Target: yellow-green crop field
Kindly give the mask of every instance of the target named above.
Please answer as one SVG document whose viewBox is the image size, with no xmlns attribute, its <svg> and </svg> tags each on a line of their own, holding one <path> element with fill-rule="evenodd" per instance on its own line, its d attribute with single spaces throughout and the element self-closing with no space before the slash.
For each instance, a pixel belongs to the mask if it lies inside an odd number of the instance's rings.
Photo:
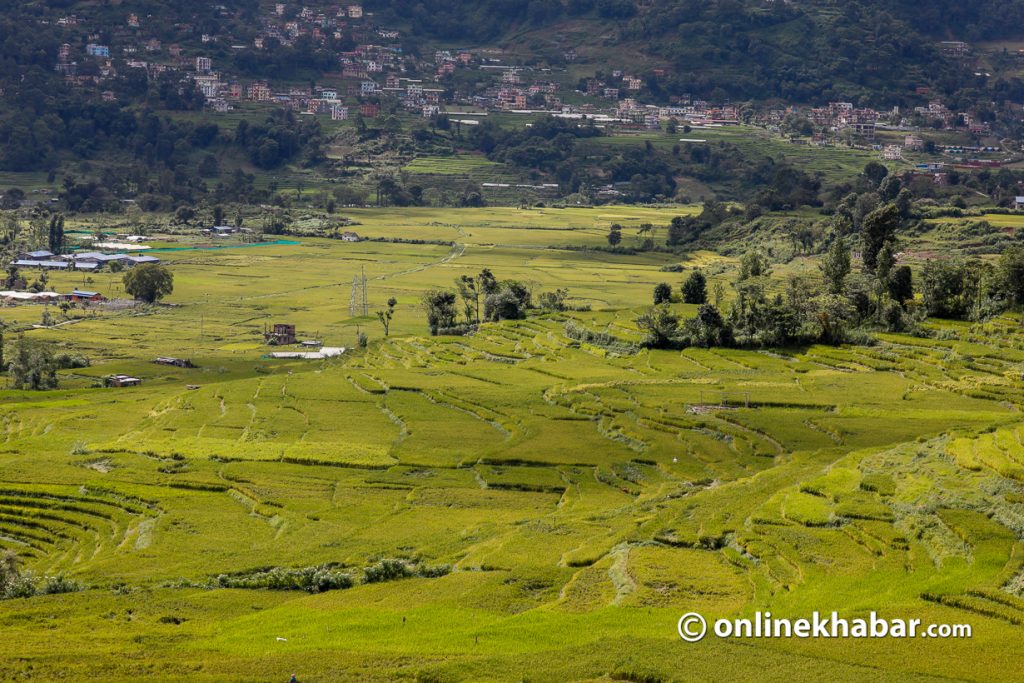
<svg viewBox="0 0 1024 683">
<path fill-rule="evenodd" d="M 63 575 L 87 586 L 83 591 L 0 601 L 0 668 L 4 680 L 286 681 L 293 672 L 302 681 L 834 681 L 1019 680 L 1024 618 L 1024 328 L 1008 317 L 977 325 L 946 323 L 933 339 L 882 333 L 873 346 L 811 347 L 766 352 L 724 349 L 617 353 L 567 337 L 566 321 L 627 340 L 640 339 L 634 321 L 661 280 L 678 286 L 685 274 L 660 271 L 679 256 L 573 249 L 603 244 L 610 224 L 621 223 L 626 245 L 644 222 L 662 226 L 687 208 L 604 207 L 597 209 L 364 209 L 348 213 L 361 237 L 406 240 L 346 242 L 305 237 L 267 246 L 156 251 L 174 273 L 174 293 L 155 307 L 50 309 L 57 324 L 24 333 L 93 360 L 88 368 L 61 371 L 61 388 L 44 392 L 0 391 L 0 548 L 14 550 L 36 575 Z M 465 337 L 429 337 L 419 301 L 423 292 L 485 269 L 531 284 L 537 293 L 564 287 L 579 310 L 487 325 Z M 713 619 L 750 617 L 759 611 L 797 619 L 819 612 L 972 625 L 972 637 L 958 639 L 679 639 L 676 622 L 687 611 Z M 353 586 L 321 592 L 242 587 L 230 580 L 262 570 L 324 566 L 349 574 Z M 265 325 L 295 323 L 300 337 L 351 348 L 339 358 L 275 361 L 261 339 Z M 50 288 L 86 287 L 121 297 L 119 275 L 55 273 Z M 725 281 L 736 261 L 698 252 L 688 260 Z M 449 568 L 377 580 L 371 570 L 390 558 L 408 567 Z M 8 324 L 40 323 L 42 306 L 21 304 L 0 311 Z M 353 278 L 366 274 L 370 315 L 350 310 Z M 98 379 L 118 372 L 143 378 L 138 388 L 100 388 Z M 389 338 L 374 315 L 391 296 L 399 300 Z M 192 359 L 195 369 L 156 365 L 158 354 Z M 367 349 L 355 349 L 357 330 L 370 336 Z"/>
</svg>

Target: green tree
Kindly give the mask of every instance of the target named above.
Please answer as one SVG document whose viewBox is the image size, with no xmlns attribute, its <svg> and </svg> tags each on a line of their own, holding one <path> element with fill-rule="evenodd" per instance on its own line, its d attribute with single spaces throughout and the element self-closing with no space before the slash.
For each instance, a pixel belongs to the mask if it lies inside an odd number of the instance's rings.
<svg viewBox="0 0 1024 683">
<path fill-rule="evenodd" d="M 707 301 L 707 283 L 706 278 L 700 270 L 696 268 L 684 282 L 682 286 L 682 294 L 683 302 L 689 304 L 705 304 Z"/>
<path fill-rule="evenodd" d="M 618 224 L 613 224 L 610 228 L 607 236 L 607 240 L 610 246 L 614 247 L 621 243 L 622 239 L 622 227 Z"/>
<path fill-rule="evenodd" d="M 891 273 L 888 284 L 888 292 L 891 298 L 902 306 L 914 297 L 912 272 L 909 266 L 904 265 L 896 268 Z"/>
<path fill-rule="evenodd" d="M 921 271 L 921 294 L 928 316 L 944 318 L 963 318 L 967 316 L 974 302 L 978 283 L 976 282 L 979 269 L 962 261 L 954 260 L 928 260 Z"/>
<path fill-rule="evenodd" d="M 861 229 L 863 247 L 862 256 L 865 267 L 869 272 L 874 273 L 878 264 L 878 255 L 886 245 L 894 240 L 895 235 L 901 224 L 899 211 L 895 205 L 890 204 L 874 210 L 864 217 Z"/>
<path fill-rule="evenodd" d="M 27 390 L 44 390 L 56 388 L 58 384 L 56 373 L 57 367 L 52 351 L 48 345 L 31 341 L 21 336 L 16 341 L 13 353 L 13 357 L 8 368 L 10 381 L 14 389 Z"/>
<path fill-rule="evenodd" d="M 188 224 L 195 216 L 195 211 L 191 206 L 181 205 L 175 212 L 175 221 L 180 224 Z"/>
<path fill-rule="evenodd" d="M 384 329 L 385 338 L 389 335 L 390 324 L 398 301 L 394 297 L 390 297 L 387 302 L 387 307 L 385 310 L 377 311 L 377 315 Z"/>
<path fill-rule="evenodd" d="M 565 311 L 568 307 L 566 301 L 568 297 L 568 289 L 563 288 L 559 288 L 553 291 L 542 292 L 539 297 L 539 305 L 541 309 L 552 311 Z"/>
<path fill-rule="evenodd" d="M 123 283 L 125 291 L 136 299 L 149 303 L 154 303 L 173 292 L 173 275 L 169 269 L 158 264 L 142 264 L 131 269 L 123 276 Z"/>
<path fill-rule="evenodd" d="M 63 214 L 56 214 L 50 218 L 48 233 L 48 250 L 55 254 L 59 254 L 63 252 L 65 247 L 65 237 L 64 228 L 65 220 Z"/>
<path fill-rule="evenodd" d="M 844 297 L 832 294 L 824 294 L 811 301 L 811 307 L 812 318 L 817 328 L 817 335 L 818 341 L 828 344 L 842 344 L 846 339 L 847 329 L 853 315 L 852 306 Z"/>
<path fill-rule="evenodd" d="M 739 278 L 738 276 L 739 281 L 744 281 L 751 278 L 761 277 L 769 275 L 771 271 L 770 263 L 766 257 L 759 252 L 755 251 L 749 251 L 741 258 Z"/>
<path fill-rule="evenodd" d="M 906 219 L 910 217 L 913 205 L 913 197 L 911 193 L 908 189 L 904 188 L 899 191 L 896 197 L 894 203 L 898 210 L 901 218 Z"/>
<path fill-rule="evenodd" d="M 718 308 L 709 304 L 702 304 L 698 310 L 697 315 L 684 323 L 684 329 L 686 340 L 690 345 L 704 348 L 732 346 L 734 340 L 731 328 L 723 318 Z"/>
<path fill-rule="evenodd" d="M 671 301 L 672 293 L 672 288 L 670 284 L 662 282 L 655 286 L 653 293 L 653 302 L 655 306 L 663 303 L 667 303 Z"/>
<path fill-rule="evenodd" d="M 875 187 L 879 186 L 888 174 L 888 170 L 886 166 L 876 161 L 870 161 L 865 166 L 863 170 L 863 174 Z"/>
<path fill-rule="evenodd" d="M 477 284 L 477 280 L 471 276 L 463 275 L 456 280 L 456 284 L 459 294 L 463 301 L 465 315 L 467 323 L 480 323 L 480 292 Z"/>
<path fill-rule="evenodd" d="M 1000 288 L 1012 306 L 1019 309 L 1024 306 L 1024 247 L 1014 246 L 1005 250 L 1000 257 L 998 264 L 998 269 L 1000 284 Z M 1024 315 L 1021 320 L 1024 325 Z"/>
<path fill-rule="evenodd" d="M 886 176 L 879 185 L 879 194 L 883 200 L 889 202 L 894 201 L 902 190 L 902 182 L 897 176 Z"/>
<path fill-rule="evenodd" d="M 457 316 L 456 309 L 456 293 L 447 290 L 435 289 L 425 293 L 422 300 L 426 310 L 428 326 L 432 335 L 438 335 L 440 330 L 453 327 Z"/>
<path fill-rule="evenodd" d="M 838 295 L 842 293 L 845 284 L 845 280 L 851 271 L 851 256 L 849 246 L 841 236 L 833 240 L 819 267 L 826 282 L 826 287 L 829 293 Z"/>
<path fill-rule="evenodd" d="M 671 345 L 679 327 L 679 319 L 667 305 L 663 304 L 652 308 L 637 318 L 636 323 L 640 329 L 647 333 L 643 345 L 653 348 L 667 348 Z"/>
<path fill-rule="evenodd" d="M 485 297 L 497 291 L 499 284 L 497 279 L 488 268 L 484 268 L 479 274 L 477 278 L 478 286 L 480 292 Z"/>
</svg>

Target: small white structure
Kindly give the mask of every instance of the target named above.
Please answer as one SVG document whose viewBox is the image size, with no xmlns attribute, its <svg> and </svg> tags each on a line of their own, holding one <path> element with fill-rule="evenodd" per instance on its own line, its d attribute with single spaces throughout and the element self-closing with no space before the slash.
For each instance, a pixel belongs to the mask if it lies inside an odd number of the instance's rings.
<svg viewBox="0 0 1024 683">
<path fill-rule="evenodd" d="M 12 301 L 52 301 L 60 298 L 60 294 L 52 291 L 40 292 L 14 291 L 7 290 L 5 291 L 0 291 L 0 299 Z"/>
<path fill-rule="evenodd" d="M 340 356 L 346 351 L 345 347 L 321 347 L 319 351 L 294 351 L 272 352 L 270 356 L 276 359 L 294 359 L 317 360 Z"/>
</svg>

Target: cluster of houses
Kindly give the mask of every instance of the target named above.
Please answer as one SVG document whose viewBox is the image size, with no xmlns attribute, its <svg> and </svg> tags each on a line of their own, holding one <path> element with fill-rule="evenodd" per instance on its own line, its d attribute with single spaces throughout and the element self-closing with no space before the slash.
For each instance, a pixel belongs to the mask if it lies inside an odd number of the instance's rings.
<svg viewBox="0 0 1024 683">
<path fill-rule="evenodd" d="M 63 302 L 76 303 L 96 303 L 104 301 L 105 297 L 99 292 L 75 289 L 71 293 L 65 294 L 49 291 L 34 292 L 28 291 L 14 291 L 8 290 L 0 291 L 0 300 L 6 305 L 11 305 L 19 303 L 42 303 L 46 304 Z"/>
<path fill-rule="evenodd" d="M 229 112 L 242 100 L 279 105 L 310 116 L 324 116 L 340 122 L 356 115 L 375 119 L 389 103 L 427 118 L 459 111 L 458 124 L 474 125 L 490 110 L 523 113 L 545 112 L 568 118 L 588 118 L 603 126 L 639 129 L 659 129 L 669 122 L 694 127 L 734 125 L 741 121 L 739 108 L 733 104 L 692 99 L 686 94 L 670 95 L 667 107 L 641 103 L 650 80 L 668 77 L 668 67 L 657 67 L 641 72 L 614 68 L 568 85 L 549 68 L 525 66 L 506 59 L 500 50 L 436 49 L 432 54 L 414 55 L 402 51 L 400 31 L 377 24 L 360 3 L 313 7 L 283 2 L 274 4 L 259 17 L 254 33 L 237 45 L 230 36 L 201 34 L 200 26 L 191 26 L 201 40 L 187 55 L 180 45 L 163 45 L 157 37 L 147 37 L 145 23 L 137 14 L 127 13 L 124 29 L 104 35 L 118 48 L 99 42 L 98 34 L 86 32 L 75 48 L 69 42 L 60 47 L 56 68 L 74 85 L 100 84 L 123 67 L 145 69 L 151 78 L 172 69 L 181 73 L 183 82 L 191 81 L 213 111 Z M 887 112 L 838 101 L 819 107 L 781 108 L 744 112 L 745 121 L 777 129 L 792 114 L 807 118 L 815 128 L 811 144 L 828 144 L 836 135 L 874 144 L 877 127 L 908 129 L 926 127 L 960 130 L 979 135 L 990 133 L 988 124 L 965 112 L 956 112 L 936 99 L 904 112 L 897 106 Z M 332 83 L 283 86 L 259 79 L 246 82 L 217 70 L 212 54 L 224 54 L 224 42 L 230 50 L 268 50 L 273 45 L 291 46 L 301 39 L 328 46 L 342 41 L 354 47 L 336 53 L 337 65 Z M 973 58 L 969 44 L 945 40 L 937 45 L 945 55 L 960 59 Z M 920 149 L 909 142 L 875 147 L 885 160 L 900 160 L 905 152 Z M 93 59 L 99 67 L 79 75 L 76 58 Z M 71 14 L 59 20 L 67 27 L 79 26 L 83 20 Z M 474 79 L 453 78 L 458 70 L 473 70 Z M 915 94 L 924 99 L 930 96 L 928 87 L 919 87 Z M 576 55 L 570 49 L 564 59 L 574 62 Z"/>
<path fill-rule="evenodd" d="M 133 255 L 122 253 L 84 252 L 77 252 L 69 254 L 58 255 L 46 250 L 38 250 L 21 253 L 10 265 L 21 268 L 38 268 L 46 270 L 64 270 L 97 271 L 116 262 L 122 267 L 132 267 L 143 264 L 160 264 L 160 258 L 147 255 Z"/>
<path fill-rule="evenodd" d="M 874 140 L 877 124 L 880 117 L 879 112 L 870 108 L 858 108 L 848 102 L 830 102 L 827 106 L 811 108 L 808 113 L 809 120 L 819 128 L 833 132 L 838 132 L 845 129 L 851 129 L 854 135 L 870 140 Z"/>
</svg>

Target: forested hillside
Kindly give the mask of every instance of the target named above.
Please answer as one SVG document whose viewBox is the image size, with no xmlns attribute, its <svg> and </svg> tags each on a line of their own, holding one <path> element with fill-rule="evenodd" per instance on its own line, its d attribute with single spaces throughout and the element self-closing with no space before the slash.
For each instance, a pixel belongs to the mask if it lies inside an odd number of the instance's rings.
<svg viewBox="0 0 1024 683">
<path fill-rule="evenodd" d="M 681 90 L 711 97 L 715 91 L 738 100 L 777 98 L 799 102 L 823 102 L 835 97 L 864 99 L 864 103 L 911 99 L 917 87 L 932 86 L 949 95 L 968 90 L 989 90 L 999 96 L 1021 99 L 1024 87 L 1019 80 L 988 82 L 944 56 L 937 47 L 938 41 L 1019 38 L 1024 20 L 1024 1 L 964 2 L 948 0 L 932 3 L 875 0 L 780 2 L 741 0 L 656 0 L 650 3 L 635 3 L 628 0 L 570 0 L 560 3 L 541 0 L 490 0 L 482 2 L 444 2 L 440 0 L 373 0 L 368 3 L 386 21 L 408 25 L 416 37 L 479 43 L 499 40 L 512 29 L 538 30 L 576 19 L 609 23 L 618 35 L 616 45 L 624 51 L 643 51 L 656 61 L 669 60 L 676 73 L 659 84 L 664 92 Z"/>
<path fill-rule="evenodd" d="M 751 112 L 840 102 L 884 112 L 941 103 L 951 115 L 938 126 L 1003 139 L 1018 135 L 1024 84 L 1014 42 L 1024 19 L 1024 0 L 918 3 L 880 0 L 780 2 L 753 0 L 606 0 L 442 2 L 438 0 L 367 0 L 353 20 L 346 5 L 318 0 L 303 3 L 127 1 L 113 4 L 53 0 L 29 4 L 0 0 L 0 172 L 38 173 L 71 210 L 111 210 L 127 199 L 151 210 L 166 210 L 201 199 L 273 202 L 280 171 L 303 175 L 311 168 L 333 186 L 361 177 L 361 190 L 342 192 L 341 203 L 359 203 L 405 162 L 381 170 L 381 160 L 468 152 L 485 155 L 508 175 L 487 179 L 494 188 L 522 182 L 557 184 L 560 197 L 605 185 L 624 201 L 649 201 L 677 196 L 683 177 L 699 183 L 680 196 L 702 197 L 709 186 L 724 199 L 768 191 L 780 155 L 760 147 L 612 147 L 588 139 L 595 130 L 545 128 L 529 133 L 505 118 L 474 128 L 449 125 L 449 111 L 533 109 L 548 114 L 604 111 L 631 127 L 649 126 L 641 109 L 698 102 L 735 111 L 726 118 L 751 122 Z M 758 123 L 809 136 L 814 132 L 808 120 L 765 117 Z M 534 83 L 503 83 L 500 69 L 523 70 Z M 353 109 L 345 124 L 331 119 L 332 100 Z M 471 181 L 455 188 L 453 197 L 480 194 Z M 437 94 L 437 103 L 413 102 L 425 86 Z M 673 134 L 677 126 L 666 113 L 653 124 Z M 976 41 L 988 40 L 953 52 L 942 41 Z M 428 187 L 411 183 L 412 203 Z M 467 56 L 456 73 L 453 54 Z M 253 95 L 254 84 L 262 84 L 266 97 Z M 970 132 L 968 118 L 985 125 Z M 923 116 L 911 125 L 932 126 Z"/>
</svg>

